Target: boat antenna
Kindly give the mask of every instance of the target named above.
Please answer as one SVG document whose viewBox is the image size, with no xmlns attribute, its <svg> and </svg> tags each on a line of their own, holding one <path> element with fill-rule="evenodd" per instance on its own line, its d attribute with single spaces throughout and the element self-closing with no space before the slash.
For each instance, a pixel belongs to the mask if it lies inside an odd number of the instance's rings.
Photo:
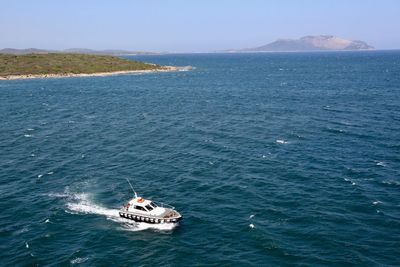
<svg viewBox="0 0 400 267">
<path fill-rule="evenodd" d="M 128 178 L 126 178 L 126 179 L 129 184 L 131 188 L 134 193 L 135 198 L 137 198 L 138 197 L 136 192 L 135 191 Z"/>
</svg>

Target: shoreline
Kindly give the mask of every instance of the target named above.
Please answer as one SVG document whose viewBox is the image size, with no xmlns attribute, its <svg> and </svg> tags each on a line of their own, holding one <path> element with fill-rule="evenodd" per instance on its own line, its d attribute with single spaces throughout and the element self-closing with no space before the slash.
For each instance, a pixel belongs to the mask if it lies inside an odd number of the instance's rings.
<svg viewBox="0 0 400 267">
<path fill-rule="evenodd" d="M 153 73 L 160 72 L 167 72 L 188 71 L 194 68 L 190 66 L 181 67 L 173 66 L 162 66 L 161 68 L 148 70 L 134 70 L 118 71 L 108 72 L 86 73 L 79 73 L 77 74 L 73 73 L 51 74 L 30 74 L 16 75 L 0 76 L 0 81 L 5 80 L 19 80 L 32 79 L 55 78 L 59 78 L 82 77 L 101 77 L 118 75 L 137 74 Z"/>
</svg>

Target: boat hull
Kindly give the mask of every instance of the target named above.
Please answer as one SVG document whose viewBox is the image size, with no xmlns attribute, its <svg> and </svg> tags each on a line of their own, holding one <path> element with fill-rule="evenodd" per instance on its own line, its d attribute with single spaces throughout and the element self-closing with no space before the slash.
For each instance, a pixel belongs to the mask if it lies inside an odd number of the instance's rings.
<svg viewBox="0 0 400 267">
<path fill-rule="evenodd" d="M 131 220 L 137 222 L 143 222 L 153 224 L 158 224 L 175 223 L 179 222 L 182 218 L 181 216 L 177 217 L 169 218 L 160 218 L 152 217 L 141 215 L 135 214 L 128 212 L 120 211 L 119 213 L 120 217 Z"/>
</svg>

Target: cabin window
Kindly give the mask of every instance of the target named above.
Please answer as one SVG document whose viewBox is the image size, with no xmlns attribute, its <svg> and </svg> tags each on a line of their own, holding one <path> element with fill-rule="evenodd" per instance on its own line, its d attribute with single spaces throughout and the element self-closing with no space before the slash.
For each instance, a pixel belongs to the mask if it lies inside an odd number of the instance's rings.
<svg viewBox="0 0 400 267">
<path fill-rule="evenodd" d="M 146 209 L 144 207 L 140 206 L 135 206 L 134 208 L 142 211 L 146 211 Z"/>
<path fill-rule="evenodd" d="M 154 208 L 150 205 L 146 205 L 146 208 L 150 211 Z"/>
<path fill-rule="evenodd" d="M 155 203 L 151 202 L 150 205 L 154 208 L 158 207 L 157 206 Z"/>
</svg>

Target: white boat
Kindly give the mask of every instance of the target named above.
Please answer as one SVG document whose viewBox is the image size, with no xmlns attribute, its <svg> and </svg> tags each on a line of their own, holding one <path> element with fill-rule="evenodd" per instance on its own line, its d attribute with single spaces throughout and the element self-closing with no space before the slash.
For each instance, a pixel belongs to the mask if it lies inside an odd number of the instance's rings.
<svg viewBox="0 0 400 267">
<path fill-rule="evenodd" d="M 174 207 L 163 203 L 157 203 L 153 201 L 149 200 L 143 198 L 138 196 L 130 182 L 129 179 L 126 179 L 130 186 L 134 194 L 134 198 L 133 198 L 126 204 L 123 207 L 119 212 L 120 217 L 132 220 L 136 222 L 142 222 L 154 224 L 174 224 L 179 222 L 182 218 L 181 214 L 176 211 Z"/>
<path fill-rule="evenodd" d="M 167 204 L 159 203 L 139 197 L 135 193 L 135 197 L 131 199 L 128 203 L 123 206 L 119 213 L 120 217 L 132 220 L 138 222 L 143 222 L 153 224 L 174 223 L 178 223 L 182 218 L 181 214 L 175 210 L 175 208 Z"/>
</svg>

